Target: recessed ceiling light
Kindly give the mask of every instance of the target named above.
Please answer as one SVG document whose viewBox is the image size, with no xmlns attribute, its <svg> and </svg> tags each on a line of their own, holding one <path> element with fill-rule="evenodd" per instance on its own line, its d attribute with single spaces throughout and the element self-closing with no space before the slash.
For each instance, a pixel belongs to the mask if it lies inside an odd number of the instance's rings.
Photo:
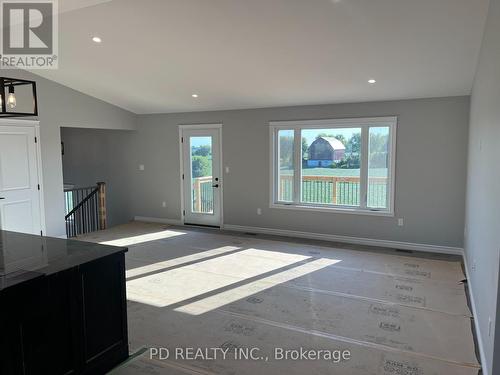
<svg viewBox="0 0 500 375">
<path fill-rule="evenodd" d="M 193 99 L 194 98 L 198 98 L 198 94 L 192 94 Z"/>
<path fill-rule="evenodd" d="M 377 81 L 374 79 L 370 79 L 369 78 L 368 83 L 372 84 L 375 84 Z"/>
<path fill-rule="evenodd" d="M 101 43 L 102 41 L 102 39 L 100 37 L 94 36 L 92 39 L 93 42 L 97 43 Z"/>
</svg>

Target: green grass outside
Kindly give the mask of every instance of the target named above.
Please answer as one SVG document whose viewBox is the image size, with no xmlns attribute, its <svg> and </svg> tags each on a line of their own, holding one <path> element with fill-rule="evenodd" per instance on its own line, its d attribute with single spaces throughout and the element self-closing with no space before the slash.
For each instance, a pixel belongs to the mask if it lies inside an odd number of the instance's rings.
<svg viewBox="0 0 500 375">
<path fill-rule="evenodd" d="M 304 168 L 301 173 L 305 176 L 326 176 L 349 177 L 359 177 L 360 173 L 360 169 L 351 169 L 329 168 Z M 386 168 L 375 168 L 370 170 L 370 177 L 387 177 L 387 173 L 388 173 Z M 283 169 L 280 171 L 281 175 L 292 175 L 294 171 L 288 170 Z"/>
</svg>

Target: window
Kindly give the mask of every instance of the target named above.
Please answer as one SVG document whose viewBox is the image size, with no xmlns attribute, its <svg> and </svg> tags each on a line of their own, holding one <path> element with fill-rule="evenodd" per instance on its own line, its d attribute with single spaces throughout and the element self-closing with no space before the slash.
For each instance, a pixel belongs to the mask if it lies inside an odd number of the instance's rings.
<svg viewBox="0 0 500 375">
<path fill-rule="evenodd" d="M 287 121 L 270 123 L 272 156 L 271 171 L 271 207 L 316 210 L 336 210 L 345 212 L 387 215 L 393 215 L 394 186 L 395 144 L 397 117 L 392 117 L 378 118 L 347 119 L 339 120 Z"/>
</svg>

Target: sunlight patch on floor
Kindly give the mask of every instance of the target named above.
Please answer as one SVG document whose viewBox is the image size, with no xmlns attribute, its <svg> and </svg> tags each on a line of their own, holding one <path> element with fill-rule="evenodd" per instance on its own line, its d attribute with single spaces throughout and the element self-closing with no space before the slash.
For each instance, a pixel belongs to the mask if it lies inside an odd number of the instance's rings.
<svg viewBox="0 0 500 375">
<path fill-rule="evenodd" d="M 230 254 L 223 257 L 208 260 L 190 265 L 189 268 L 199 271 L 209 272 L 241 279 L 241 280 L 252 277 L 284 267 L 288 266 L 292 264 L 310 259 L 309 255 L 293 254 L 274 251 L 251 248 L 246 249 L 234 254 Z"/>
<path fill-rule="evenodd" d="M 231 246 L 224 246 L 219 248 L 218 248 L 201 252 L 168 260 L 158 262 L 130 269 L 126 271 L 126 277 L 129 278 L 136 277 L 148 273 L 157 271 L 168 268 L 199 260 L 206 258 L 223 254 L 241 249 L 239 247 Z"/>
<path fill-rule="evenodd" d="M 118 239 L 99 242 L 99 244 L 105 245 L 118 246 L 129 246 L 152 241 L 170 238 L 178 236 L 185 235 L 186 233 L 181 231 L 173 230 L 164 230 L 157 232 L 149 233 L 128 237 L 120 238 Z"/>
<path fill-rule="evenodd" d="M 223 306 L 245 298 L 296 278 L 303 276 L 339 262 L 341 260 L 327 259 L 318 259 L 303 265 L 298 266 L 290 269 L 249 283 L 217 294 L 183 306 L 175 309 L 175 311 L 186 313 L 193 315 L 199 315 L 221 307 Z"/>
<path fill-rule="evenodd" d="M 127 281 L 127 295 L 129 300 L 159 307 L 163 307 L 184 301 L 222 288 L 229 287 L 233 284 L 304 261 L 311 258 L 306 256 L 294 254 L 289 254 L 271 251 L 252 249 L 247 249 L 237 253 L 226 255 L 213 259 L 206 260 L 178 268 L 141 277 Z M 328 266 L 336 261 L 326 260 L 320 263 Z M 311 266 L 304 268 L 311 270 Z"/>
</svg>

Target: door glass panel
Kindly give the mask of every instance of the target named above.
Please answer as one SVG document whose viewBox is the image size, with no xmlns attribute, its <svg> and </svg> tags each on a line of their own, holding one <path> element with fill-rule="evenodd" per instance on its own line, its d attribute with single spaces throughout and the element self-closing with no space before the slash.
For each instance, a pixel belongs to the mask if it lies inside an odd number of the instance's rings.
<svg viewBox="0 0 500 375">
<path fill-rule="evenodd" d="M 213 163 L 212 156 L 212 136 L 192 136 L 190 139 L 191 189 L 191 211 L 195 213 L 213 214 L 214 198 L 214 194 L 212 176 L 212 167 Z"/>
</svg>

